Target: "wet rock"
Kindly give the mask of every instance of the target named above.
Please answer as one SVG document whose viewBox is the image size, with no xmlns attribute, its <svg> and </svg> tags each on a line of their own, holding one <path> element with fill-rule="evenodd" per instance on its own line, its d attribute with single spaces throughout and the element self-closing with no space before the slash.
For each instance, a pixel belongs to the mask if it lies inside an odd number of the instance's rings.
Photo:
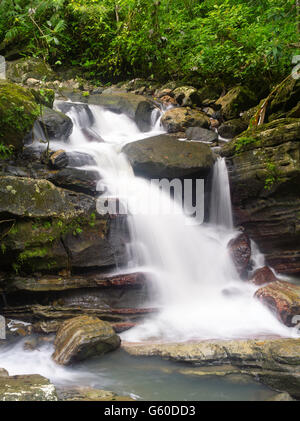
<svg viewBox="0 0 300 421">
<path fill-rule="evenodd" d="M 210 142 L 208 143 L 214 142 L 218 140 L 218 135 L 216 132 L 199 127 L 189 127 L 186 131 L 186 133 L 187 139 L 192 140 L 196 140 L 204 142 Z"/>
<path fill-rule="evenodd" d="M 54 344 L 55 350 L 52 357 L 57 364 L 67 365 L 77 361 L 83 360 L 95 355 L 102 355 L 119 347 L 120 345 L 120 339 L 108 323 L 102 321 L 96 317 L 84 316 L 80 316 L 64 322 L 57 333 Z"/>
<path fill-rule="evenodd" d="M 231 365 L 242 374 L 248 374 L 276 390 L 289 393 L 292 397 L 299 398 L 300 374 L 300 339 L 250 339 L 252 340 L 218 341 L 209 341 L 185 343 L 154 343 L 142 344 L 122 343 L 122 348 L 131 355 L 138 356 L 157 356 L 169 360 L 188 363 L 194 365 L 205 368 L 209 367 L 213 370 L 225 365 Z"/>
<path fill-rule="evenodd" d="M 215 158 L 208 146 L 202 143 L 190 142 L 182 142 L 173 137 L 166 135 L 161 135 L 127 144 L 122 150 L 127 156 L 136 174 L 143 175 L 149 177 L 157 177 L 161 178 L 166 177 L 171 178 L 188 176 L 197 173 L 207 174 L 213 165 Z"/>
<path fill-rule="evenodd" d="M 243 120 L 239 119 L 234 119 L 225 122 L 219 127 L 218 132 L 220 136 L 226 139 L 231 139 L 238 135 L 246 130 L 248 126 Z"/>
<path fill-rule="evenodd" d="M 68 160 L 67 153 L 63 150 L 61 149 L 51 153 L 50 158 L 50 162 L 51 166 L 55 169 L 59 169 L 64 168 L 68 165 Z"/>
<path fill-rule="evenodd" d="M 32 58 L 23 58 L 18 60 L 7 62 L 6 76 L 8 80 L 17 83 L 22 83 L 26 82 L 29 78 L 33 78 L 37 80 L 55 80 L 56 76 L 50 66 L 40 59 L 30 57 Z"/>
<path fill-rule="evenodd" d="M 238 272 L 241 276 L 245 274 L 245 272 L 249 266 L 250 261 L 251 257 L 251 243 L 249 238 L 247 234 L 243 233 L 235 238 L 229 241 L 228 246 L 229 253 L 235 265 Z"/>
<path fill-rule="evenodd" d="M 164 128 L 170 133 L 175 133 L 181 131 L 183 131 L 187 128 L 196 126 L 205 128 L 209 128 L 210 122 L 209 118 L 206 114 L 201 111 L 187 107 L 179 107 L 177 108 L 173 108 L 165 112 L 162 117 L 161 122 Z"/>
<path fill-rule="evenodd" d="M 282 281 L 277 281 L 269 284 L 263 287 L 256 291 L 255 296 L 274 312 L 281 321 L 288 326 L 294 326 L 299 323 L 300 307 L 300 286 L 286 282 Z"/>
<path fill-rule="evenodd" d="M 176 99 L 168 95 L 165 95 L 161 97 L 160 100 L 162 103 L 169 104 L 176 106 L 177 104 Z"/>
<path fill-rule="evenodd" d="M 295 274 L 300 273 L 300 224 L 299 220 L 300 210 L 299 185 L 300 179 L 300 142 L 300 119 L 280 119 L 248 130 L 226 144 L 222 149 L 221 153 L 226 156 L 229 169 L 234 218 L 237 225 L 241 225 L 249 235 L 258 245 L 261 252 L 265 254 L 267 264 L 275 269 L 278 273 Z"/>
<path fill-rule="evenodd" d="M 46 292 L 53 291 L 62 291 L 83 288 L 114 288 L 112 287 L 129 289 L 142 287 L 146 285 L 146 275 L 141 272 L 135 272 L 133 273 L 114 275 L 108 275 L 101 273 L 93 273 L 83 276 L 77 275 L 77 276 L 47 275 L 22 277 L 15 274 L 12 274 L 6 277 L 6 291 L 10 292 L 17 291 Z"/>
<path fill-rule="evenodd" d="M 197 89 L 191 86 L 182 86 L 177 88 L 172 92 L 172 93 L 177 103 L 181 106 L 200 106 L 201 102 Z"/>
<path fill-rule="evenodd" d="M 295 117 L 298 115 L 296 109 L 293 108 L 297 106 L 300 96 L 300 80 L 294 78 L 291 76 L 283 82 L 275 91 L 269 99 L 268 105 L 266 113 L 266 117 L 268 122 L 275 120 L 279 118 L 291 117 Z"/>
<path fill-rule="evenodd" d="M 61 169 L 67 167 L 67 166 L 72 167 L 81 167 L 87 165 L 96 166 L 97 164 L 94 158 L 90 155 L 86 153 L 82 152 L 75 151 L 71 152 L 60 149 L 50 154 L 50 166 L 54 169 Z"/>
<path fill-rule="evenodd" d="M 43 107 L 41 116 L 38 117 L 37 121 L 44 133 L 45 139 L 54 139 L 63 141 L 67 140 L 71 133 L 73 129 L 73 125 L 72 121 L 69 117 L 62 113 L 58 111 L 53 110 L 47 107 Z"/>
<path fill-rule="evenodd" d="M 58 106 L 61 112 L 65 114 L 73 110 L 77 111 L 78 123 L 82 128 L 90 126 L 94 123 L 94 118 L 92 113 L 88 105 L 89 104 L 81 104 L 63 101 L 62 101 L 58 103 Z"/>
<path fill-rule="evenodd" d="M 59 399 L 63 401 L 135 401 L 128 396 L 118 396 L 116 393 L 104 390 L 89 388 L 91 387 L 78 387 L 76 388 L 68 388 L 58 389 Z"/>
<path fill-rule="evenodd" d="M 123 113 L 135 121 L 140 130 L 145 132 L 150 130 L 151 126 L 151 114 L 153 109 L 155 108 L 155 104 L 151 100 L 147 99 L 143 96 L 137 95 L 130 93 L 113 93 L 109 95 L 104 93 L 100 95 L 91 95 L 88 99 L 89 104 L 99 105 L 111 111 L 118 113 Z"/>
<path fill-rule="evenodd" d="M 29 178 L 5 176 L 0 179 L 0 214 L 7 214 L 15 216 L 44 218 L 55 217 L 64 219 L 79 216 L 91 212 L 95 209 L 95 203 L 93 199 L 86 195 L 78 193 L 73 193 L 55 186 L 47 180 L 38 180 Z"/>
<path fill-rule="evenodd" d="M 221 105 L 222 109 L 222 113 L 225 119 L 228 120 L 234 119 L 239 117 L 240 113 L 248 109 L 256 104 L 257 100 L 255 96 L 248 88 L 240 86 L 236 86 L 238 87 L 233 88 L 225 95 L 219 98 L 216 102 L 217 105 Z"/>
<path fill-rule="evenodd" d="M 36 374 L 32 375 L 21 375 L 5 377 L 0 377 L 0 400 L 3 401 L 58 401 L 56 390 L 54 386 L 50 383 L 48 379 Z"/>
<path fill-rule="evenodd" d="M 30 91 L 13 83 L 9 83 L 1 80 L 0 83 L 0 142 L 4 144 L 7 147 L 12 146 L 16 152 L 23 149 L 25 135 L 27 135 L 32 129 L 35 121 L 39 114 L 39 107 L 35 101 L 34 97 Z"/>
<path fill-rule="evenodd" d="M 268 266 L 265 266 L 261 268 L 256 270 L 252 276 L 250 280 L 250 282 L 256 285 L 262 285 L 277 281 L 277 279 L 273 272 Z"/>
<path fill-rule="evenodd" d="M 272 397 L 267 400 L 268 401 L 294 401 L 294 399 L 287 393 L 279 393 Z"/>
<path fill-rule="evenodd" d="M 86 170 L 75 168 L 63 168 L 61 170 L 51 174 L 46 178 L 57 186 L 69 189 L 73 191 L 80 192 L 87 194 L 95 195 L 97 192 L 97 188 L 98 182 L 101 178 L 99 172 L 96 170 Z M 60 165 L 63 164 L 63 157 L 64 156 L 60 155 Z M 67 155 L 64 159 L 68 160 Z"/>
</svg>

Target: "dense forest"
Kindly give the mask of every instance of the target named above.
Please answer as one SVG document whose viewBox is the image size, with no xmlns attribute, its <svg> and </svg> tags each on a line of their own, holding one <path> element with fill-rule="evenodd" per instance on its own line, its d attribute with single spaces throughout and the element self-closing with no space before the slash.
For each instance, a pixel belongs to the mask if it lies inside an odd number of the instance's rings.
<svg viewBox="0 0 300 421">
<path fill-rule="evenodd" d="M 0 6 L 0 50 L 2 54 L 17 47 L 23 54 L 42 58 L 58 69 L 67 66 L 79 66 L 83 77 L 102 82 L 121 80 L 134 77 L 148 77 L 163 80 L 173 79 L 187 81 L 199 86 L 206 80 L 220 80 L 227 85 L 233 85 L 240 82 L 248 84 L 279 81 L 290 71 L 292 56 L 299 53 L 299 23 L 297 23 L 298 1 L 292 0 L 106 0 L 2 0 Z"/>
</svg>

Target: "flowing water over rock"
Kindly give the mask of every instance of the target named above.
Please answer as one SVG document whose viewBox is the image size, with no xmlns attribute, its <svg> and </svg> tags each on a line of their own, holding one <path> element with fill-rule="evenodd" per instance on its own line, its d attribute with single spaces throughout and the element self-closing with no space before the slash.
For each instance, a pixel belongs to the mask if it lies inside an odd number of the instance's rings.
<svg viewBox="0 0 300 421">
<path fill-rule="evenodd" d="M 201 224 L 184 213 L 179 204 L 158 188 L 154 188 L 150 181 L 136 176 L 121 149 L 126 143 L 163 133 L 160 124 L 160 114 L 156 108 L 152 113 L 153 130 L 143 133 L 139 130 L 134 121 L 123 114 L 117 114 L 95 105 L 86 106 L 81 104 L 57 103 L 57 108 L 65 110 L 64 105 L 68 106 L 67 115 L 73 120 L 73 131 L 67 142 L 51 142 L 51 149 L 63 149 L 70 152 L 75 151 L 91 155 L 93 159 L 93 165 L 78 165 L 82 169 L 99 171 L 101 178 L 97 187 L 98 192 L 105 191 L 105 197 L 118 198 L 128 210 L 128 221 L 132 239 L 128 247 L 130 253 L 128 267 L 135 270 L 146 270 L 152 290 L 152 303 L 161 310 L 137 326 L 123 333 L 121 339 L 134 342 L 148 340 L 159 341 L 186 341 L 196 339 L 229 339 L 276 335 L 287 337 L 296 337 L 296 332 L 280 323 L 271 312 L 253 297 L 257 287 L 241 280 L 228 253 L 227 243 L 239 233 L 233 228 L 228 177 L 225 160 L 220 159 L 215 163 L 212 185 L 210 224 Z M 77 376 L 80 382 L 84 377 L 88 384 L 95 383 L 91 380 L 94 375 L 88 375 L 58 367 L 50 359 L 50 351 L 46 351 L 47 358 L 40 354 L 44 364 L 39 364 L 32 354 L 28 354 L 32 365 L 27 372 L 36 371 L 64 383 Z M 13 373 L 18 371 L 14 361 L 20 357 L 30 361 L 19 346 L 12 352 L 1 353 L 1 365 Z M 256 269 L 263 259 L 253 244 L 253 268 Z M 172 209 L 172 213 L 160 211 Z M 24 360 L 23 371 L 26 365 Z"/>
</svg>

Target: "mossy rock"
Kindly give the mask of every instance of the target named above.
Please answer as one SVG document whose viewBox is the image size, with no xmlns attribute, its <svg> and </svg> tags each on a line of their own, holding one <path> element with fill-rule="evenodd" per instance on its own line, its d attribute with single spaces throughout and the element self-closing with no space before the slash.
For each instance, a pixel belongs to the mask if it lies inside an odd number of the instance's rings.
<svg viewBox="0 0 300 421">
<path fill-rule="evenodd" d="M 35 98 L 31 91 L 21 87 L 15 84 L 4 81 L 0 81 L 0 143 L 1 143 L 8 147 L 12 146 L 17 152 L 23 148 L 23 142 L 25 135 L 30 132 L 40 112 L 38 104 L 35 102 Z"/>
<path fill-rule="evenodd" d="M 15 61 L 7 62 L 7 68 L 6 75 L 9 80 L 16 83 L 24 83 L 28 78 L 32 78 L 36 79 L 41 80 L 51 81 L 56 79 L 56 74 L 47 63 L 40 59 L 30 57 L 32 58 L 23 58 Z"/>
<path fill-rule="evenodd" d="M 262 148 L 275 146 L 292 141 L 300 141 L 300 119 L 287 118 L 283 118 L 258 126 L 249 129 L 245 131 L 224 146 L 222 150 L 222 154 L 227 157 L 258 148 Z"/>
<path fill-rule="evenodd" d="M 56 390 L 54 386 L 46 378 L 36 374 L 32 375 L 21 375 L 5 377 L 0 377 L 0 401 L 58 401 Z"/>
<path fill-rule="evenodd" d="M 33 89 L 32 87 L 31 92 L 34 97 L 36 102 L 49 108 L 53 108 L 54 98 L 55 100 L 55 94 L 54 90 L 50 89 L 43 88 L 39 89 Z"/>
<path fill-rule="evenodd" d="M 217 105 L 221 105 L 222 109 L 222 113 L 225 119 L 228 120 L 234 119 L 239 117 L 240 113 L 248 109 L 253 106 L 257 103 L 257 97 L 246 87 L 238 86 L 233 88 L 224 96 L 219 98 L 216 102 Z"/>
<path fill-rule="evenodd" d="M 271 97 L 268 104 L 267 111 L 267 117 L 270 122 L 281 117 L 285 117 L 293 108 L 297 106 L 300 96 L 300 79 L 296 80 L 291 76 L 283 82 L 275 91 Z M 291 117 L 296 117 L 296 115 L 291 115 Z"/>
</svg>

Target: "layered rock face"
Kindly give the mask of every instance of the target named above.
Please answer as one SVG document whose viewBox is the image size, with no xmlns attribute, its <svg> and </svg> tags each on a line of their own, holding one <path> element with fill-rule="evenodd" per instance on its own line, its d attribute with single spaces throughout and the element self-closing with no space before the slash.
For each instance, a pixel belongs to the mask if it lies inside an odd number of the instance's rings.
<svg viewBox="0 0 300 421">
<path fill-rule="evenodd" d="M 100 355 L 113 350 L 120 346 L 120 339 L 109 324 L 95 317 L 87 316 L 80 316 L 64 322 L 58 331 L 54 342 L 55 350 L 52 357 L 57 364 L 67 365 L 75 361 L 79 361 L 95 355 Z"/>
<path fill-rule="evenodd" d="M 243 226 L 251 238 L 256 241 L 262 251 L 266 256 L 267 263 L 281 273 L 294 274 L 300 274 L 300 200 L 299 193 L 300 171 L 300 120 L 282 118 L 246 131 L 237 137 L 223 148 L 222 154 L 227 157 L 231 186 L 231 190 L 235 224 Z"/>
</svg>

